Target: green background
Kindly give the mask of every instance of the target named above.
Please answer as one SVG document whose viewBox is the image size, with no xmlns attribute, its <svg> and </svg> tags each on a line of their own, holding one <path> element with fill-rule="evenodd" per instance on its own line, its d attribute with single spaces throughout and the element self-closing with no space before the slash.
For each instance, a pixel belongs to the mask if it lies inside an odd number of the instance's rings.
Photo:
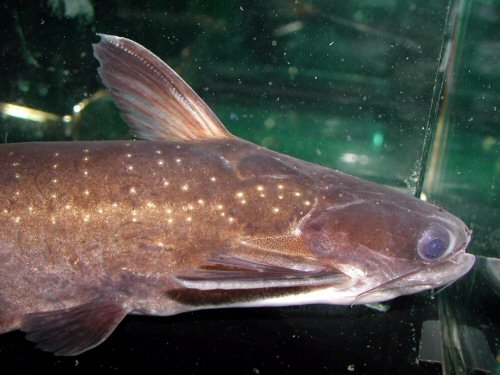
<svg viewBox="0 0 500 375">
<path fill-rule="evenodd" d="M 249 1 L 63 1 L 5 2 L 1 10 L 4 21 L 0 62 L 0 102 L 17 104 L 55 114 L 61 117 L 60 121 L 32 122 L 3 114 L 0 118 L 0 137 L 5 142 L 44 140 L 123 139 L 131 136 L 108 95 L 93 95 L 103 88 L 96 74 L 97 62 L 92 55 L 91 44 L 98 41 L 97 32 L 128 37 L 144 45 L 172 66 L 210 105 L 232 133 L 275 150 L 416 194 L 440 205 L 463 219 L 474 232 L 470 253 L 498 259 L 500 251 L 500 2 L 487 0 L 439 1 L 354 0 L 348 1 Z M 475 320 L 470 324 L 483 325 L 492 354 L 498 353 L 498 316 L 493 317 L 488 302 L 498 301 L 498 293 L 481 283 L 482 269 L 471 276 L 465 290 L 452 290 L 449 298 L 468 299 L 475 307 L 463 307 Z M 74 105 L 85 99 L 89 101 L 80 113 L 73 113 Z M 479 290 L 484 294 L 479 301 L 471 299 Z M 70 122 L 62 121 L 64 114 L 73 116 Z"/>
</svg>

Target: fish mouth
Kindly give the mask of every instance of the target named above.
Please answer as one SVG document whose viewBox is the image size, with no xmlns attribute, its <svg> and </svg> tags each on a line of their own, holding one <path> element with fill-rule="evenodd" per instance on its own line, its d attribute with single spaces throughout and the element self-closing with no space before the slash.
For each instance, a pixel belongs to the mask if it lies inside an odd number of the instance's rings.
<svg viewBox="0 0 500 375">
<path fill-rule="evenodd" d="M 435 285 L 435 287 L 441 286 L 447 284 L 456 280 L 468 273 L 473 266 L 477 257 L 464 251 L 460 251 L 451 257 L 443 261 L 432 266 L 431 269 L 433 273 L 442 276 L 442 281 L 439 285 Z"/>
<path fill-rule="evenodd" d="M 476 259 L 474 255 L 465 252 L 466 243 L 464 248 L 452 256 L 434 264 L 415 268 L 397 277 L 384 282 L 357 295 L 352 304 L 357 304 L 382 302 L 404 295 L 412 294 L 431 289 L 434 289 L 451 284 L 468 273 L 473 266 Z"/>
</svg>

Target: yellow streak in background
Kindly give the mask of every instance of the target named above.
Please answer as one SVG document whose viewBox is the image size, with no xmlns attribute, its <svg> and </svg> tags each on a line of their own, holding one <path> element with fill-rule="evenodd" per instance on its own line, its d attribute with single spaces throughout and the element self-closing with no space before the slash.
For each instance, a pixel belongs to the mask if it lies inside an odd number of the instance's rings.
<svg viewBox="0 0 500 375">
<path fill-rule="evenodd" d="M 33 109 L 31 108 L 9 103 L 0 103 L 0 115 L 14 117 L 26 120 L 35 122 L 42 123 L 49 121 L 61 121 L 61 116 L 55 114 Z"/>
<path fill-rule="evenodd" d="M 34 109 L 32 108 L 10 103 L 0 102 L 0 116 L 19 118 L 25 120 L 39 123 L 52 122 L 56 122 L 74 125 L 77 123 L 82 111 L 86 108 L 86 106 L 102 98 L 107 95 L 107 90 L 100 90 L 89 97 L 82 100 L 73 106 L 73 114 L 63 116 L 56 114 Z"/>
</svg>

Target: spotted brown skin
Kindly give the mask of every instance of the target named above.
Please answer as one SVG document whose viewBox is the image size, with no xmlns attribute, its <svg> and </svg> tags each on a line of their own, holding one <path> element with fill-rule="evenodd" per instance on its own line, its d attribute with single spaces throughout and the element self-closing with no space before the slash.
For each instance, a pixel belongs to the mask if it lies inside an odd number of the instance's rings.
<svg viewBox="0 0 500 375">
<path fill-rule="evenodd" d="M 314 177 L 290 170 L 278 179 L 273 175 L 258 174 L 250 169 L 258 167 L 247 163 L 253 152 L 262 152 L 261 148 L 243 141 L 232 140 L 222 142 L 188 143 L 153 142 L 149 141 L 117 142 L 34 143 L 5 145 L 0 148 L 0 166 L 5 172 L 0 175 L 4 198 L 8 198 L 0 214 L 3 247 L 16 248 L 9 256 L 18 259 L 31 259 L 34 268 L 47 262 L 55 267 L 59 265 L 85 273 L 92 280 L 110 277 L 109 264 L 118 271 L 123 266 L 135 274 L 158 274 L 168 281 L 168 274 L 198 267 L 207 256 L 207 252 L 230 248 L 235 238 L 252 236 L 257 233 L 262 237 L 284 232 L 309 211 L 316 192 Z M 31 295 L 33 291 L 26 285 L 22 290 Z M 11 302 L 26 305 L 22 298 Z M 269 162 L 280 163 L 270 156 Z M 212 155 L 208 158 L 202 158 L 208 153 Z M 27 282 L 34 283 L 32 277 Z"/>
<path fill-rule="evenodd" d="M 144 47 L 124 38 L 105 36 L 94 48 L 101 65 L 100 74 L 133 131 L 149 140 L 7 144 L 0 146 L 0 332 L 22 329 L 42 349 L 60 355 L 76 355 L 103 342 L 127 314 L 171 315 L 197 309 L 234 306 L 272 306 L 312 303 L 348 304 L 377 302 L 451 283 L 471 269 L 475 257 L 464 253 L 471 234 L 463 222 L 438 207 L 385 187 L 265 149 L 231 135 L 206 105 L 178 75 Z"/>
</svg>

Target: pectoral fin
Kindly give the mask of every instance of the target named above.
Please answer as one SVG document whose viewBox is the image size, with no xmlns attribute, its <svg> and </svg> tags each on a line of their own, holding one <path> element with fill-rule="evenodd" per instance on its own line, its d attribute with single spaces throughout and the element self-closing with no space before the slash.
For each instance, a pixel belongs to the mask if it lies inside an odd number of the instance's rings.
<svg viewBox="0 0 500 375">
<path fill-rule="evenodd" d="M 207 261 L 201 268 L 186 274 L 175 276 L 175 281 L 186 288 L 203 290 L 226 289 L 248 289 L 304 286 L 329 285 L 345 282 L 349 277 L 337 270 L 315 265 L 297 263 L 296 265 L 289 264 L 282 266 L 244 258 L 240 257 L 222 254 Z"/>
<path fill-rule="evenodd" d="M 26 339 L 37 343 L 36 347 L 48 352 L 52 352 L 56 355 L 69 356 L 77 355 L 98 345 L 108 337 L 128 312 L 123 307 L 119 302 L 99 298 L 88 303 L 67 309 L 29 314 L 22 323 L 21 330 L 27 333 Z"/>
</svg>

